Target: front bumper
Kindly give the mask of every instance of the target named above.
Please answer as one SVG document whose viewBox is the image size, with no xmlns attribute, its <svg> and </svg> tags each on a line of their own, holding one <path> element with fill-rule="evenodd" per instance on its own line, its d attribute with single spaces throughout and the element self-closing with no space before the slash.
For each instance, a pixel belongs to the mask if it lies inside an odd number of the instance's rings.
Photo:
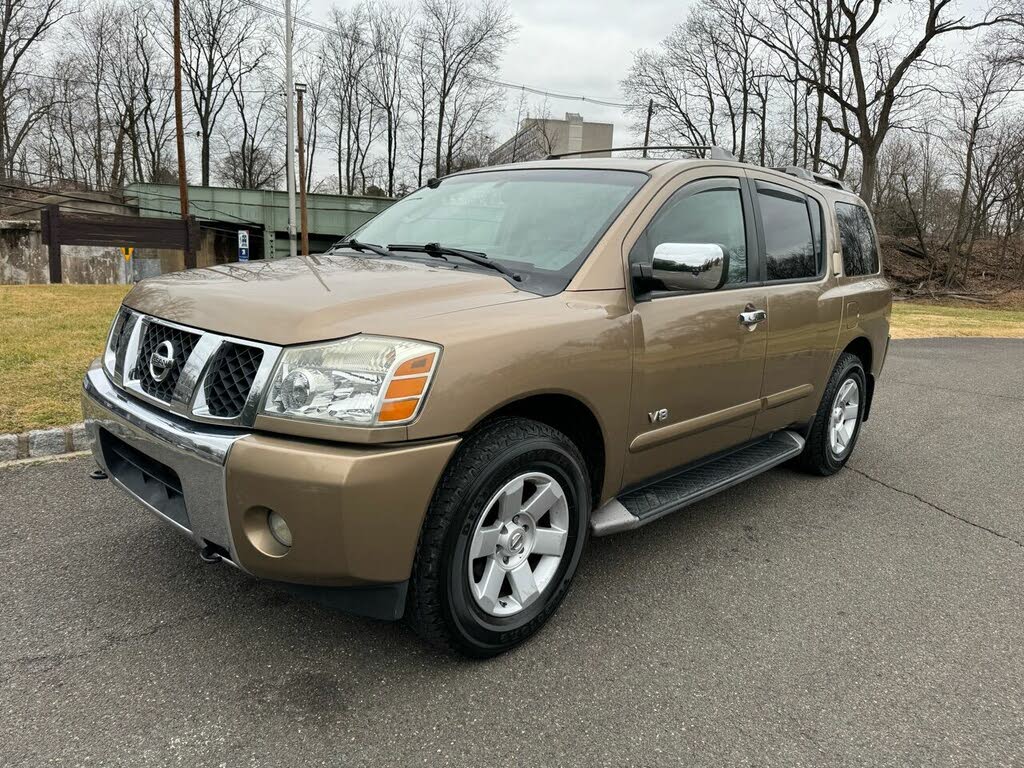
<svg viewBox="0 0 1024 768">
<path fill-rule="evenodd" d="M 349 587 L 373 594 L 393 593 L 399 603 L 410 574 L 421 525 L 437 482 L 460 440 L 456 439 L 393 447 L 359 447 L 275 436 L 187 421 L 132 398 L 111 383 L 97 362 L 86 375 L 83 385 L 83 411 L 95 459 L 116 485 L 209 553 L 213 552 L 254 576 L 314 587 Z M 286 551 L 269 536 L 265 520 L 270 509 L 285 517 L 292 532 L 293 544 Z M 361 610 L 362 596 L 355 591 L 351 606 L 337 594 L 331 601 L 359 612 L 379 615 L 380 610 Z"/>
</svg>

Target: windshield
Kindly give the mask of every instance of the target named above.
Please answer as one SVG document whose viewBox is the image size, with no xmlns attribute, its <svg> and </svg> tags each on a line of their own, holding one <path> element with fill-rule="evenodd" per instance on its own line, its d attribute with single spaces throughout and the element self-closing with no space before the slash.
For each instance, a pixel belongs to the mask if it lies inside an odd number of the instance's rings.
<svg viewBox="0 0 1024 768">
<path fill-rule="evenodd" d="M 446 247 L 479 252 L 521 274 L 523 281 L 516 286 L 545 295 L 563 290 L 601 235 L 647 178 L 645 173 L 624 171 L 553 168 L 478 172 L 446 178 L 435 188 L 424 187 L 392 205 L 352 234 L 358 241 L 380 245 L 437 243 Z M 453 258 L 460 268 L 477 268 Z"/>
</svg>

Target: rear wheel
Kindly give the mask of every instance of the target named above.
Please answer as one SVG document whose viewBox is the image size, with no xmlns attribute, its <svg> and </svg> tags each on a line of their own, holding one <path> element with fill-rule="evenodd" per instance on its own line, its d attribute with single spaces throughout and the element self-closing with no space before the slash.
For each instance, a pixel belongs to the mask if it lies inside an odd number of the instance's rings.
<svg viewBox="0 0 1024 768">
<path fill-rule="evenodd" d="M 852 453 L 858 438 L 866 401 L 866 376 L 861 359 L 845 352 L 839 359 L 826 386 L 822 400 L 808 434 L 804 451 L 797 460 L 798 465 L 806 471 L 825 476 L 833 474 L 843 467 Z"/>
<path fill-rule="evenodd" d="M 427 515 L 414 568 L 406 617 L 416 632 L 431 643 L 472 656 L 485 657 L 505 651 L 527 638 L 550 617 L 568 590 L 582 551 L 588 528 L 591 499 L 585 462 L 576 446 L 565 435 L 544 424 L 526 419 L 505 419 L 486 426 L 469 436 L 444 474 Z"/>
</svg>

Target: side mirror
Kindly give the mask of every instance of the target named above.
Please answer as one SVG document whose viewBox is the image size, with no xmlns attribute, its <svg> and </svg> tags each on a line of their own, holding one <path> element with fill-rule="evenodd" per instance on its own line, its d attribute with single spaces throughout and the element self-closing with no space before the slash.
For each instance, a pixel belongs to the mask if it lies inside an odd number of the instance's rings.
<svg viewBox="0 0 1024 768">
<path fill-rule="evenodd" d="M 661 243 L 654 249 L 651 277 L 655 283 L 660 283 L 661 290 L 676 291 L 706 291 L 715 290 L 723 286 L 728 278 L 729 266 L 729 256 L 720 245 L 709 243 Z"/>
</svg>

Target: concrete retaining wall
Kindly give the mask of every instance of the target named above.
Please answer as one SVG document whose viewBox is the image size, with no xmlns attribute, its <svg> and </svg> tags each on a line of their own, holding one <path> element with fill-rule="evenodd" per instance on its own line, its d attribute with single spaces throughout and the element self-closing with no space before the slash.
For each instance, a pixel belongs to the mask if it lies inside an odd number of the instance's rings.
<svg viewBox="0 0 1024 768">
<path fill-rule="evenodd" d="M 48 250 L 41 240 L 41 227 L 39 221 L 25 220 L 1 220 L 0 225 L 0 284 L 49 283 Z M 61 250 L 62 269 L 65 283 L 104 284 L 124 283 L 123 258 L 118 248 L 110 248 L 90 246 L 63 246 Z"/>
<path fill-rule="evenodd" d="M 132 257 L 134 275 L 126 275 L 123 256 L 118 247 L 64 246 L 60 249 L 64 283 L 79 284 L 112 284 L 130 282 L 152 276 L 184 269 L 184 255 L 182 251 L 171 249 L 137 249 Z M 0 284 L 36 284 L 49 282 L 48 251 L 41 238 L 41 225 L 37 220 L 0 220 Z M 237 251 L 237 235 L 208 229 L 201 231 L 200 249 L 197 255 L 197 266 L 202 267 L 236 260 Z"/>
</svg>

